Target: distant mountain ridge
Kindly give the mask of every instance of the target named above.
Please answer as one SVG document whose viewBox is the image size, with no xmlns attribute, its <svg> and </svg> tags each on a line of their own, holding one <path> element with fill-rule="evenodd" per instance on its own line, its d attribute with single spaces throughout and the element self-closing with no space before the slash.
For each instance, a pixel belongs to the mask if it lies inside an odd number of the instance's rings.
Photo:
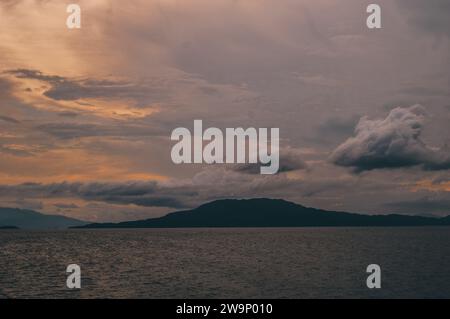
<svg viewBox="0 0 450 319">
<path fill-rule="evenodd" d="M 213 227 L 329 227 L 352 226 L 439 226 L 450 225 L 450 216 L 438 218 L 392 214 L 388 215 L 368 215 L 324 210 L 307 207 L 280 199 L 271 199 L 261 198 L 259 199 L 234 199 L 218 200 L 202 205 L 195 209 L 171 213 L 162 217 L 150 219 L 117 223 L 101 223 L 89 224 L 75 228 L 168 228 Z"/>
<path fill-rule="evenodd" d="M 18 227 L 14 226 L 0 226 L 0 230 L 14 230 L 19 229 Z"/>
<path fill-rule="evenodd" d="M 65 229 L 71 227 L 84 225 L 88 223 L 86 222 L 75 219 L 57 215 L 49 215 L 43 214 L 30 210 L 26 210 L 14 208 L 0 208 L 0 227 L 16 227 L 22 229 Z"/>
</svg>

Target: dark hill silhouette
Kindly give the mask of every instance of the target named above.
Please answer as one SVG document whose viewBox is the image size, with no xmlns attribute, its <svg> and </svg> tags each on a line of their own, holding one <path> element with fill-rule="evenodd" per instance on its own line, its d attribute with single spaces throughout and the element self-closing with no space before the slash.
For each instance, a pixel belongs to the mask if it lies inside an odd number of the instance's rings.
<svg viewBox="0 0 450 319">
<path fill-rule="evenodd" d="M 19 229 L 18 227 L 14 226 L 0 226 L 0 230 L 15 230 Z"/>
<path fill-rule="evenodd" d="M 419 226 L 450 225 L 450 218 L 436 218 L 390 214 L 392 215 L 367 215 L 323 210 L 305 207 L 288 201 L 276 199 L 249 199 L 247 200 L 218 200 L 202 205 L 195 209 L 171 213 L 162 217 L 144 220 L 115 223 L 90 224 L 73 228 L 178 228 L 201 227 L 302 227 L 325 226 Z"/>
<path fill-rule="evenodd" d="M 13 226 L 17 227 L 21 229 L 63 229 L 68 228 L 74 226 L 78 226 L 87 224 L 87 223 L 76 219 L 70 218 L 64 216 L 54 215 L 48 215 L 39 213 L 35 211 L 30 210 L 26 210 L 14 208 L 0 208 L 0 227 L 9 226 Z"/>
</svg>

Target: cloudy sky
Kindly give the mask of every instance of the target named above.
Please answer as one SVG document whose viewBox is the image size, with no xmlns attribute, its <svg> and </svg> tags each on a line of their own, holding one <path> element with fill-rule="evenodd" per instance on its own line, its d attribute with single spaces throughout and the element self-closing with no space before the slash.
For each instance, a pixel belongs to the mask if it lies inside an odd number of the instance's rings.
<svg viewBox="0 0 450 319">
<path fill-rule="evenodd" d="M 375 1 L 293 0 L 78 0 L 82 10 L 82 29 L 66 29 L 66 0 L 0 0 L 0 206 L 26 208 L 93 221 L 116 221 L 151 217 L 221 198 L 274 197 L 320 208 L 366 213 L 450 214 L 450 2 L 446 0 L 376 0 L 382 9 L 382 29 L 371 30 L 366 27 L 366 6 Z M 172 130 L 178 126 L 192 128 L 194 119 L 202 119 L 205 127 L 280 127 L 282 172 L 274 176 L 262 176 L 242 166 L 204 165 L 173 165 L 170 156 Z"/>
</svg>

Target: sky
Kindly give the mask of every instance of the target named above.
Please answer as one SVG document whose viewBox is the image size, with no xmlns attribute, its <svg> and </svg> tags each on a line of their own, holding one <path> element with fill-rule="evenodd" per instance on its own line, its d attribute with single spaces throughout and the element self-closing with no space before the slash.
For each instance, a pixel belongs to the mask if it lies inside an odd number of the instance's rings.
<svg viewBox="0 0 450 319">
<path fill-rule="evenodd" d="M 92 221 L 117 221 L 150 218 L 222 198 L 280 197 L 310 207 L 370 214 L 398 213 L 442 216 L 450 214 L 450 2 L 446 0 L 345 0 L 150 0 L 80 0 L 82 29 L 67 29 L 66 0 L 0 0 L 0 206 L 29 209 Z M 202 119 L 204 127 L 276 127 L 280 129 L 281 171 L 276 175 L 262 175 L 235 165 L 174 165 L 170 158 L 172 130 L 178 127 L 193 128 L 194 119 Z M 366 7 L 373 1 L 382 7 L 382 29 L 368 29 Z"/>
</svg>

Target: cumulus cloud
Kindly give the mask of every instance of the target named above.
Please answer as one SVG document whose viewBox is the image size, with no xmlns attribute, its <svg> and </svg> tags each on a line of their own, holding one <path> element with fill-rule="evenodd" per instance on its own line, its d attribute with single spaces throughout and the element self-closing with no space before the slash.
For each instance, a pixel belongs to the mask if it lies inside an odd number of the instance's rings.
<svg viewBox="0 0 450 319">
<path fill-rule="evenodd" d="M 385 119 L 377 120 L 371 120 L 366 117 L 361 118 L 355 129 L 355 136 L 350 138 L 335 149 L 331 156 L 331 161 L 338 166 L 351 167 L 358 171 L 388 168 L 395 168 L 416 166 L 420 166 L 426 170 L 437 170 L 450 169 L 450 153 L 448 149 L 435 149 L 425 144 L 420 138 L 423 129 L 424 121 L 426 114 L 424 108 L 418 104 L 410 107 L 404 108 L 399 107 L 392 110 Z"/>
</svg>

